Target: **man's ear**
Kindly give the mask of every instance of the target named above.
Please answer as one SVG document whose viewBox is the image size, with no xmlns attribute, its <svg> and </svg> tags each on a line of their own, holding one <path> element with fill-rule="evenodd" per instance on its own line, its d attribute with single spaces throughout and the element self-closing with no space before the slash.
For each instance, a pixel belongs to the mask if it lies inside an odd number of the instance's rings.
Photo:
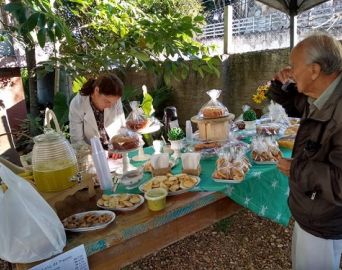
<svg viewBox="0 0 342 270">
<path fill-rule="evenodd" d="M 94 89 L 94 92 L 97 94 L 99 94 L 99 87 L 97 85 Z"/>
<path fill-rule="evenodd" d="M 319 77 L 321 70 L 321 66 L 319 64 L 315 63 L 311 64 L 311 77 L 313 81 L 317 79 Z"/>
</svg>

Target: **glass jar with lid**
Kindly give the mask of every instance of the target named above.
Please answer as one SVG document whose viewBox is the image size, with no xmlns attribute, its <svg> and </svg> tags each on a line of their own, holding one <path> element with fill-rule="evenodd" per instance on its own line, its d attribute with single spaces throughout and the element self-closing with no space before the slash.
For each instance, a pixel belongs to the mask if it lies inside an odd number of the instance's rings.
<svg viewBox="0 0 342 270">
<path fill-rule="evenodd" d="M 34 137 L 34 145 L 32 153 L 32 165 L 35 182 L 38 191 L 43 192 L 56 192 L 64 190 L 76 184 L 72 180 L 77 173 L 77 162 L 75 153 L 70 144 L 61 133 L 58 133 L 52 130 L 47 130 L 45 133 Z"/>
</svg>

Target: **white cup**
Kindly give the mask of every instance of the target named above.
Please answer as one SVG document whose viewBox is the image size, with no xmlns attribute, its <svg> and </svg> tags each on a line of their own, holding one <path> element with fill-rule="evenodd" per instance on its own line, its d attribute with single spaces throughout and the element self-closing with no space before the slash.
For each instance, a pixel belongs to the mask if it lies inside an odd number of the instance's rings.
<svg viewBox="0 0 342 270">
<path fill-rule="evenodd" d="M 160 154 L 163 147 L 163 141 L 159 140 L 154 140 L 153 142 L 153 146 L 155 153 L 153 154 Z"/>
</svg>

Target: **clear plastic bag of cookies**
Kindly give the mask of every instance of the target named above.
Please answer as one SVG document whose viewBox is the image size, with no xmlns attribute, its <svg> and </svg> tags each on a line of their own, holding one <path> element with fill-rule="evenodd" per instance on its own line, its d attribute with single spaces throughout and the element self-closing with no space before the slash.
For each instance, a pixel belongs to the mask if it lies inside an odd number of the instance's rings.
<svg viewBox="0 0 342 270">
<path fill-rule="evenodd" d="M 122 151 L 126 151 L 138 148 L 142 141 L 141 135 L 126 128 L 120 128 L 120 129 L 117 135 L 113 136 L 111 139 L 111 144 L 109 148 L 110 151 L 118 152 Z"/>
<path fill-rule="evenodd" d="M 271 136 L 278 135 L 281 127 L 281 125 L 277 123 L 271 122 L 272 123 L 267 123 L 257 124 L 256 127 L 256 132 L 258 135 Z"/>
<path fill-rule="evenodd" d="M 126 127 L 133 131 L 137 131 L 142 129 L 146 127 L 148 123 L 148 120 L 143 111 L 140 107 L 140 103 L 137 101 L 132 101 L 129 103 L 132 110 L 129 114 L 126 120 Z"/>
<path fill-rule="evenodd" d="M 286 113 L 284 108 L 279 104 L 272 101 L 271 102 L 268 107 L 269 115 L 269 117 L 272 123 L 277 123 L 286 128 L 286 127 L 290 125 L 290 121 L 287 114 Z"/>
<path fill-rule="evenodd" d="M 245 155 L 245 152 L 241 149 L 236 149 L 232 148 L 229 150 L 224 149 L 219 153 L 219 157 L 216 163 L 216 170 L 213 175 L 214 178 L 220 179 L 233 180 L 237 180 L 242 181 L 245 177 L 246 174 L 251 166 L 251 165 L 248 159 Z"/>
<path fill-rule="evenodd" d="M 206 92 L 210 97 L 210 101 L 203 105 L 200 110 L 198 114 L 198 117 L 207 119 L 218 118 L 226 116 L 229 114 L 227 107 L 222 104 L 218 99 L 222 91 L 220 90 L 213 89 Z"/>
<path fill-rule="evenodd" d="M 279 148 L 278 144 L 273 137 L 268 137 L 261 136 L 254 138 L 252 141 L 252 159 L 257 162 L 263 163 L 264 162 L 272 162 L 276 163 L 281 157 L 281 152 Z"/>
</svg>

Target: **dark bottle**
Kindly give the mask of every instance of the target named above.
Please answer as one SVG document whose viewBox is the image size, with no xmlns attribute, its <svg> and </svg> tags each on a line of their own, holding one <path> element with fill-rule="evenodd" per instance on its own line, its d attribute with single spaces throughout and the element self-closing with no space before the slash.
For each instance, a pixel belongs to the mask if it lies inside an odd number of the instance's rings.
<svg viewBox="0 0 342 270">
<path fill-rule="evenodd" d="M 170 129 L 174 127 L 179 127 L 177 112 L 177 109 L 173 106 L 169 106 L 164 108 L 163 125 L 164 123 L 164 136 L 166 140 L 167 138 L 167 134 Z"/>
</svg>

